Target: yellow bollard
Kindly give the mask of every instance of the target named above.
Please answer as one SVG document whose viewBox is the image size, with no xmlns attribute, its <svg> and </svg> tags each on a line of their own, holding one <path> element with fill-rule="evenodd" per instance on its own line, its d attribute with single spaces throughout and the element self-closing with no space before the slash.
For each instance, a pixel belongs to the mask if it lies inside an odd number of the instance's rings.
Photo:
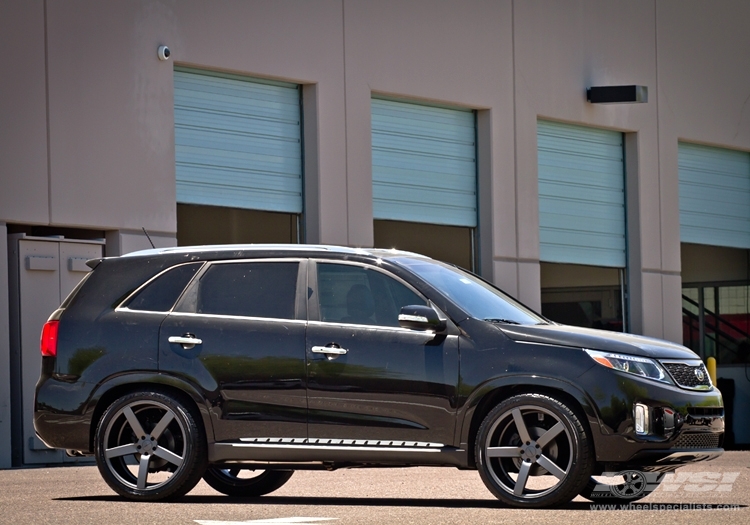
<svg viewBox="0 0 750 525">
<path fill-rule="evenodd" d="M 708 373 L 714 386 L 717 384 L 716 369 L 716 359 L 713 357 L 708 357 L 706 361 L 706 365 Z"/>
</svg>

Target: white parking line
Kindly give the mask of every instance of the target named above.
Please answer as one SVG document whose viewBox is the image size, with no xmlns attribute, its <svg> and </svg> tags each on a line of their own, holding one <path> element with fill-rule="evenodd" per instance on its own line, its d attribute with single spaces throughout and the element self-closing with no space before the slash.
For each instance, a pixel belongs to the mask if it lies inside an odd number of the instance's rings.
<svg viewBox="0 0 750 525">
<path fill-rule="evenodd" d="M 267 525 L 299 524 L 314 523 L 324 521 L 336 520 L 339 518 L 313 517 L 288 517 L 284 518 L 272 518 L 255 520 L 239 521 L 198 520 L 193 520 L 200 525 Z"/>
</svg>

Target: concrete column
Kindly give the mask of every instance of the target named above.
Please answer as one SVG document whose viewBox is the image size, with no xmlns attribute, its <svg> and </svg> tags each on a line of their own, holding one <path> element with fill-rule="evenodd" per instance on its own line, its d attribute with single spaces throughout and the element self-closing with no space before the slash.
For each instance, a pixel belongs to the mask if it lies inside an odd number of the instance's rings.
<svg viewBox="0 0 750 525">
<path fill-rule="evenodd" d="M 349 245 L 347 231 L 347 188 L 345 119 L 343 78 L 335 77 L 319 83 L 303 85 L 302 92 L 303 119 L 304 189 L 304 202 L 305 242 L 338 245 Z"/>
<path fill-rule="evenodd" d="M 0 468 L 11 468 L 11 429 L 10 374 L 9 307 L 9 289 L 7 228 L 5 223 L 0 223 Z"/>
<path fill-rule="evenodd" d="M 515 224 L 517 252 L 517 277 L 518 287 L 517 296 L 519 300 L 537 311 L 541 311 L 541 288 L 539 214 L 537 131 L 537 113 L 526 105 L 520 105 L 516 110 L 515 136 L 516 146 L 516 165 L 515 184 L 516 206 Z"/>
<path fill-rule="evenodd" d="M 512 295 L 518 295 L 518 263 L 516 255 L 516 227 L 515 164 L 512 160 L 514 148 L 513 123 L 507 116 L 512 113 L 512 105 L 506 101 L 506 106 L 477 111 L 477 156 L 479 240 L 479 268 L 481 275 Z"/>
<path fill-rule="evenodd" d="M 477 157 L 478 233 L 477 266 L 480 274 L 489 281 L 494 281 L 495 271 L 493 260 L 493 236 L 494 226 L 493 193 L 494 181 L 492 175 L 493 171 L 492 158 L 492 147 L 493 141 L 491 115 L 491 110 L 477 111 Z"/>
<path fill-rule="evenodd" d="M 304 184 L 303 190 L 304 212 L 304 229 L 303 242 L 311 244 L 317 244 L 321 243 L 320 204 L 320 179 L 318 109 L 318 86 L 314 84 L 302 85 L 303 126 Z"/>
<path fill-rule="evenodd" d="M 639 164 L 638 133 L 626 133 L 624 137 L 625 146 L 626 184 L 626 209 L 628 256 L 627 264 L 628 268 L 628 280 L 627 284 L 629 313 L 628 330 L 633 333 L 642 334 L 644 325 L 643 282 L 642 259 L 641 255 L 642 243 L 640 237 L 641 226 L 640 211 L 640 173 Z"/>
<path fill-rule="evenodd" d="M 660 166 L 655 128 L 646 125 L 637 133 L 625 133 L 628 251 L 628 280 L 630 323 L 628 328 L 630 332 L 671 340 L 678 343 L 682 343 L 681 318 L 681 297 L 678 184 L 676 170 L 676 140 L 674 146 L 674 176 L 665 176 Z M 661 152 L 671 147 L 662 146 Z"/>
<path fill-rule="evenodd" d="M 682 344 L 683 339 L 682 324 L 682 290 L 680 224 L 679 198 L 678 149 L 678 136 L 675 132 L 670 140 L 665 140 L 667 126 L 659 126 L 662 134 L 659 157 L 660 216 L 661 278 L 662 283 L 660 303 L 662 314 L 663 331 L 661 337 Z"/>
<path fill-rule="evenodd" d="M 346 171 L 347 209 L 347 244 L 356 247 L 372 247 L 374 243 L 372 170 L 371 105 L 372 93 L 366 85 L 347 82 L 346 103 L 346 141 L 347 149 L 346 156 L 347 162 Z"/>
</svg>

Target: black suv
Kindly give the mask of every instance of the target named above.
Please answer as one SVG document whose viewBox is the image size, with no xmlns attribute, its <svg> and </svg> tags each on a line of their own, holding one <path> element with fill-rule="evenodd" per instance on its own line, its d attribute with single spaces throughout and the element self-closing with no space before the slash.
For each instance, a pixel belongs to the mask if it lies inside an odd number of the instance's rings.
<svg viewBox="0 0 750 525">
<path fill-rule="evenodd" d="M 589 498 L 644 496 L 670 471 L 686 463 L 720 456 L 724 427 L 722 399 L 697 355 L 680 345 L 639 336 L 563 326 L 543 318 L 477 276 L 453 266 L 408 252 L 305 245 L 229 245 L 148 250 L 123 256 L 88 261 L 93 270 L 50 317 L 42 333 L 43 366 L 36 393 L 35 424 L 38 435 L 48 445 L 76 455 L 95 455 L 102 477 L 119 495 L 136 500 L 159 500 L 187 494 L 202 477 L 216 490 L 233 496 L 256 497 L 280 488 L 296 470 L 362 467 L 446 466 L 478 470 L 489 490 L 504 503 L 522 508 L 564 504 L 579 494 Z M 594 477 L 606 472 L 619 472 L 609 493 L 601 492 Z"/>
</svg>

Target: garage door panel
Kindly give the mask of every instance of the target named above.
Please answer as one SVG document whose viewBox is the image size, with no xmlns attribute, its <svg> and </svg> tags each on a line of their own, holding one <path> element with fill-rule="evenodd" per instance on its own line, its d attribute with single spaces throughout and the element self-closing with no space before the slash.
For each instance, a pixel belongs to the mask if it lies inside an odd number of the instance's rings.
<svg viewBox="0 0 750 525">
<path fill-rule="evenodd" d="M 623 161 L 623 142 L 621 133 L 552 122 L 538 121 L 538 182 L 540 215 L 540 259 L 545 262 L 578 264 L 615 267 L 626 267 L 624 166 Z"/>
<path fill-rule="evenodd" d="M 256 136 L 279 138 L 289 140 L 299 140 L 299 122 L 274 120 L 269 118 L 256 118 L 252 119 L 239 115 L 218 115 L 212 112 L 180 110 L 176 109 L 177 118 L 180 124 L 178 129 L 183 129 L 187 132 L 214 131 L 226 133 L 258 135 Z"/>
<path fill-rule="evenodd" d="M 178 129 L 176 133 L 176 138 L 179 142 L 178 147 L 191 147 L 202 150 L 207 154 L 215 150 L 220 156 L 228 152 L 233 152 L 237 155 L 252 153 L 270 157 L 278 157 L 287 159 L 297 167 L 301 158 L 300 151 L 291 151 L 287 143 L 268 137 L 257 136 L 248 141 L 248 137 L 229 133 L 219 133 L 210 131 L 184 132 Z"/>
<path fill-rule="evenodd" d="M 622 191 L 617 189 L 585 184 L 583 183 L 578 184 L 570 182 L 540 182 L 539 189 L 540 198 L 545 198 L 551 201 L 569 201 L 573 206 L 573 203 L 585 204 L 587 206 L 605 206 L 610 209 L 623 209 Z M 585 207 L 580 207 L 576 208 L 584 211 Z M 585 191 L 581 190 L 585 187 Z"/>
<path fill-rule="evenodd" d="M 680 142 L 678 148 L 679 197 L 681 234 L 681 242 L 750 249 L 750 153 Z"/>
<path fill-rule="evenodd" d="M 295 213 L 302 212 L 302 166 L 300 96 L 298 86 L 184 68 L 175 68 L 175 146 L 177 202 L 184 203 Z"/>
<path fill-rule="evenodd" d="M 477 223 L 476 214 L 476 142 L 474 112 L 427 106 L 403 102 L 373 99 L 371 103 L 372 114 L 373 214 L 375 219 L 392 220 L 445 225 L 475 227 Z"/>
<path fill-rule="evenodd" d="M 575 233 L 584 236 L 588 234 L 605 234 L 609 235 L 612 246 L 619 246 L 619 241 L 617 235 L 625 226 L 625 222 L 622 220 L 611 219 L 602 215 L 585 217 L 560 214 L 551 214 L 543 213 L 544 220 L 550 224 L 564 224 L 564 228 L 548 227 L 545 231 L 557 232 L 561 231 Z"/>
</svg>

